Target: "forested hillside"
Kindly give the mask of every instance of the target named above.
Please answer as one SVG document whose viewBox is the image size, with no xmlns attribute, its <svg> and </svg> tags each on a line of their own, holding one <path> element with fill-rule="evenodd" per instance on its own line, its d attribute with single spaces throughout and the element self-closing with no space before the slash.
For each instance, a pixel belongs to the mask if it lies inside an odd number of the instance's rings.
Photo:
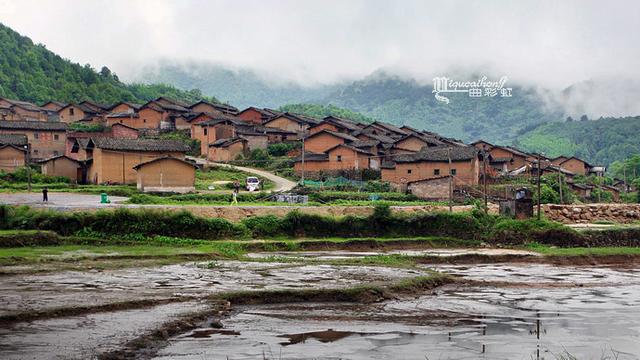
<svg viewBox="0 0 640 360">
<path fill-rule="evenodd" d="M 531 130 L 520 135 L 514 145 L 529 151 L 540 151 L 551 157 L 562 155 L 575 155 L 596 164 L 608 165 L 617 160 L 623 160 L 635 154 L 640 154 L 640 116 L 635 117 L 615 118 L 601 118 L 597 120 L 590 120 L 585 117 L 582 121 L 571 121 L 543 124 Z"/>
<path fill-rule="evenodd" d="M 119 81 L 118 77 L 105 66 L 98 73 L 88 65 L 83 66 L 65 59 L 50 51 L 43 45 L 36 45 L 27 37 L 22 36 L 8 27 L 0 24 L 0 97 L 4 97 L 40 103 L 50 100 L 55 100 L 67 102 L 89 100 L 101 103 L 113 103 L 119 101 L 128 101 L 141 103 L 159 96 L 168 96 L 186 102 L 193 102 L 204 98 L 199 90 L 183 91 L 169 85 L 146 85 L 138 84 L 128 85 Z"/>
<path fill-rule="evenodd" d="M 333 116 L 351 120 L 363 123 L 372 123 L 374 120 L 357 112 L 331 105 L 305 104 L 291 104 L 280 107 L 278 110 L 285 112 L 288 112 L 302 114 L 321 119 L 327 116 Z"/>
</svg>

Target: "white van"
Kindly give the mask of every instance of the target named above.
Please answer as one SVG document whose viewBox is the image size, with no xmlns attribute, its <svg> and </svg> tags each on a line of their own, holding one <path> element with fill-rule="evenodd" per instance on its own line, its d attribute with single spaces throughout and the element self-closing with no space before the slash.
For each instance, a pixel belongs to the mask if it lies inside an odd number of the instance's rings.
<svg viewBox="0 0 640 360">
<path fill-rule="evenodd" d="M 260 180 L 256 177 L 247 177 L 246 180 L 246 187 L 249 192 L 251 192 L 259 190 L 260 182 Z"/>
</svg>

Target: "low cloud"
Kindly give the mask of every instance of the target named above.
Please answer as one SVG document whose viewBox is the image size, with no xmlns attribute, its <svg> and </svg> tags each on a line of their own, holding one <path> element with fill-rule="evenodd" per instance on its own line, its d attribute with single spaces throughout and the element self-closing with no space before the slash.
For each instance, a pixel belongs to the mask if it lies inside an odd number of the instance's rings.
<svg viewBox="0 0 640 360">
<path fill-rule="evenodd" d="M 338 0 L 304 1 L 286 0 L 204 1 L 119 0 L 105 1 L 60 0 L 54 1 L 20 0 L 0 0 L 0 21 L 67 58 L 96 67 L 106 65 L 126 80 L 137 80 L 138 69 L 163 61 L 216 63 L 235 69 L 251 69 L 267 77 L 306 84 L 318 84 L 361 78 L 382 69 L 428 84 L 433 76 L 454 73 L 481 73 L 498 76 L 507 75 L 512 82 L 558 91 L 574 84 L 605 79 L 621 79 L 635 83 L 639 82 L 640 34 L 640 1 L 424 1 Z M 589 93 L 581 90 L 568 97 L 555 97 L 569 110 L 591 112 L 639 111 L 630 96 L 638 97 L 637 85 L 627 88 L 613 82 L 605 88 L 596 86 Z"/>
</svg>

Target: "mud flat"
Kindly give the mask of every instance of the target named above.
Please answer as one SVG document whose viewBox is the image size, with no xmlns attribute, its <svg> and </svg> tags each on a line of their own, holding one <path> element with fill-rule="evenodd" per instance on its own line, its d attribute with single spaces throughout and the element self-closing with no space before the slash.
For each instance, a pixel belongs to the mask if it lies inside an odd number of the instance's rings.
<svg viewBox="0 0 640 360">
<path fill-rule="evenodd" d="M 555 359 L 570 355 L 582 359 L 640 359 L 640 268 L 617 269 L 604 267 L 591 269 L 565 266 L 517 264 L 471 266 L 440 266 L 440 270 L 466 277 L 471 283 L 446 285 L 427 295 L 372 304 L 327 303 L 277 304 L 237 307 L 229 317 L 223 320 L 225 333 L 215 332 L 205 326 L 172 338 L 169 346 L 159 351 L 155 359 L 250 359 L 261 358 L 284 359 L 383 359 L 400 358 L 415 359 Z M 475 282 L 479 280 L 490 280 L 485 284 Z"/>
</svg>

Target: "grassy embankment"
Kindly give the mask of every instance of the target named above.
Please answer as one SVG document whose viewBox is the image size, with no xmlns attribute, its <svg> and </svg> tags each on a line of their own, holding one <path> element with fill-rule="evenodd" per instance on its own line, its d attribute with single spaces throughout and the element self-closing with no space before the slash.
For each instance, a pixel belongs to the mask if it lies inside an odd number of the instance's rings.
<svg viewBox="0 0 640 360">
<path fill-rule="evenodd" d="M 0 265 L 34 263 L 88 261 L 99 258 L 117 262 L 118 266 L 142 259 L 154 259 L 149 264 L 182 261 L 189 259 L 243 259 L 247 252 L 266 251 L 330 250 L 379 250 L 404 248 L 477 247 L 484 242 L 493 245 L 533 250 L 546 256 L 587 256 L 638 255 L 639 228 L 623 227 L 605 231 L 578 232 L 557 223 L 536 219 L 521 221 L 488 215 L 480 211 L 465 213 L 392 214 L 387 207 L 377 207 L 373 215 L 365 217 L 350 216 L 335 218 L 293 212 L 284 217 L 266 216 L 249 218 L 237 223 L 215 218 L 211 219 L 200 218 L 186 212 L 148 211 L 131 210 L 103 211 L 92 213 L 70 213 L 36 210 L 23 207 L 1 207 L 0 227 L 6 229 L 0 235 Z M 379 255 L 324 261 L 338 264 L 371 264 L 393 266 L 413 266 L 418 262 L 437 261 L 436 257 L 422 256 L 388 255 Z M 289 256 L 258 259 L 252 261 L 304 261 L 298 258 Z"/>
</svg>

